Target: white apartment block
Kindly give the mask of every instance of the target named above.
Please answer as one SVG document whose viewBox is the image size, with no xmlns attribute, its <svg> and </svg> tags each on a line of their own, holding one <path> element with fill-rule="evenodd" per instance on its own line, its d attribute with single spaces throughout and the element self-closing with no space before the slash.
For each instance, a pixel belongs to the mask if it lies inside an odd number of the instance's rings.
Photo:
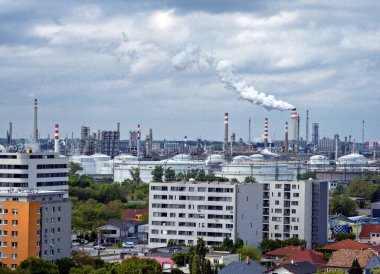
<svg viewBox="0 0 380 274">
<path fill-rule="evenodd" d="M 245 244 L 253 246 L 257 246 L 262 239 L 263 184 L 234 184 L 229 182 L 223 183 L 212 182 L 210 183 L 190 181 L 191 182 L 166 182 L 162 183 L 154 182 L 150 183 L 149 206 L 149 248 L 166 246 L 170 239 L 178 244 L 195 245 L 198 237 L 202 237 L 206 245 L 210 246 L 213 245 L 218 246 L 222 244 L 224 238 L 228 237 L 235 240 L 238 237 L 244 240 Z"/>
<path fill-rule="evenodd" d="M 327 243 L 328 199 L 328 182 L 307 180 L 305 181 L 273 181 L 264 183 L 263 202 L 263 238 L 286 240 L 284 239 L 297 238 L 307 240 L 307 247 L 316 246 Z"/>
<path fill-rule="evenodd" d="M 0 153 L 0 190 L 20 189 L 49 190 L 55 190 L 68 191 L 68 187 L 67 183 L 68 179 L 68 158 L 57 153 L 49 152 L 25 153 L 20 153 Z"/>
</svg>

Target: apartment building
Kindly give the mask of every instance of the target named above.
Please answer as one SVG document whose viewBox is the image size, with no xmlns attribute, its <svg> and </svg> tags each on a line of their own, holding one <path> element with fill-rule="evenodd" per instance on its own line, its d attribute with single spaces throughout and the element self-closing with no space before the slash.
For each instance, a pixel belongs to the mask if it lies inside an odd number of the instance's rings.
<svg viewBox="0 0 380 274">
<path fill-rule="evenodd" d="M 234 184 L 230 182 L 223 183 L 213 182 L 208 183 L 202 182 L 197 183 L 193 180 L 188 182 L 150 182 L 149 213 L 149 248 L 164 246 L 171 240 L 179 244 L 194 245 L 198 237 L 202 237 L 207 246 L 220 246 L 226 237 L 233 239 L 240 238 L 248 245 L 257 246 L 262 239 L 263 184 Z"/>
<path fill-rule="evenodd" d="M 0 192 L 0 257 L 1 263 L 9 268 L 14 269 L 25 259 L 30 256 L 40 257 L 49 260 L 54 260 L 70 256 L 71 252 L 71 203 L 66 197 L 66 191 L 16 190 L 18 191 L 9 190 Z"/>
<path fill-rule="evenodd" d="M 0 153 L 0 190 L 9 190 L 10 188 L 21 189 L 62 190 L 68 192 L 68 187 L 67 183 L 68 179 L 68 158 L 53 152 L 22 153 L 16 152 L 18 153 Z"/>
<path fill-rule="evenodd" d="M 263 222 L 263 239 L 277 239 L 284 240 L 290 238 L 297 238 L 307 240 L 307 247 L 316 246 L 327 243 L 328 198 L 328 182 L 312 180 L 305 181 L 275 181 L 262 183 L 264 187 L 263 198 L 263 210 L 262 214 Z"/>
</svg>

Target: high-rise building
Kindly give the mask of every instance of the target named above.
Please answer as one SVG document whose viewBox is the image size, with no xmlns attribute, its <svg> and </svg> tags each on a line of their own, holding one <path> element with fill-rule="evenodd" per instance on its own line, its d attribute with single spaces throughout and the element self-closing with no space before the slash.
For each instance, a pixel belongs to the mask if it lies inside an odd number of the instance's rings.
<svg viewBox="0 0 380 274">
<path fill-rule="evenodd" d="M 309 180 L 304 181 L 276 181 L 264 183 L 263 202 L 263 239 L 277 239 L 284 240 L 290 238 L 297 238 L 306 240 L 308 247 L 327 243 L 328 196 L 328 182 L 324 182 Z"/>
<path fill-rule="evenodd" d="M 243 239 L 246 245 L 250 245 L 257 246 L 262 239 L 262 235 L 261 231 L 262 227 L 262 184 L 245 184 L 219 183 L 215 182 L 209 183 L 199 183 L 193 182 L 184 182 L 150 183 L 149 212 L 150 225 L 149 232 L 150 236 L 149 243 L 150 247 L 166 246 L 169 240 L 171 240 L 179 244 L 194 245 L 198 237 L 202 237 L 206 245 L 211 246 L 220 246 L 226 237 L 233 239 L 239 238 Z"/>
<path fill-rule="evenodd" d="M 39 191 L 35 190 L 11 191 L 1 191 L 0 192 L 0 207 L 1 243 L 0 250 L 1 256 L 0 260 L 3 265 L 14 270 L 24 260 L 30 256 L 40 257 L 49 260 L 54 260 L 66 257 L 70 257 L 71 253 L 71 203 L 68 198 L 65 198 L 66 192 L 62 191 Z"/>
<path fill-rule="evenodd" d="M 13 188 L 17 189 L 54 190 L 59 190 L 68 191 L 68 187 L 67 183 L 68 179 L 68 158 L 52 152 L 33 152 L 29 153 L 0 153 L 0 190 L 8 190 Z"/>
</svg>

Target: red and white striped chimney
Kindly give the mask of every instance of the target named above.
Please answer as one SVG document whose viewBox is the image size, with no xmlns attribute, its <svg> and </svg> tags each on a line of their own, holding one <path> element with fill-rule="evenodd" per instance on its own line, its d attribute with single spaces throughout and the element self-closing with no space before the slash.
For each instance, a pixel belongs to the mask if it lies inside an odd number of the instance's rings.
<svg viewBox="0 0 380 274">
<path fill-rule="evenodd" d="M 267 148 L 268 146 L 268 119 L 266 116 L 264 124 L 264 147 Z"/>
<path fill-rule="evenodd" d="M 285 136 L 284 149 L 285 153 L 288 153 L 289 152 L 289 148 L 288 133 L 288 122 L 286 122 L 285 125 Z"/>
<path fill-rule="evenodd" d="M 59 125 L 57 124 L 55 124 L 54 139 L 54 151 L 55 153 L 59 153 L 60 152 L 59 145 Z"/>
<path fill-rule="evenodd" d="M 225 113 L 224 120 L 225 131 L 224 132 L 224 151 L 227 152 L 228 148 L 228 113 Z"/>
</svg>

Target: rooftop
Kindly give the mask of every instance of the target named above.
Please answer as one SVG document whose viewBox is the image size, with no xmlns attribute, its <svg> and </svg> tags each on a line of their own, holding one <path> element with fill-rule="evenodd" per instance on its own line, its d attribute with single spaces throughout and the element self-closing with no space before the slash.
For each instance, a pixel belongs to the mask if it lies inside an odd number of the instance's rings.
<svg viewBox="0 0 380 274">
<path fill-rule="evenodd" d="M 360 233 L 359 238 L 370 238 L 370 234 L 373 233 L 380 233 L 380 225 L 378 224 L 365 224 L 362 228 L 362 229 Z"/>
<path fill-rule="evenodd" d="M 371 250 L 358 250 L 340 249 L 342 250 L 335 251 L 332 255 L 330 259 L 327 264 L 328 267 L 350 268 L 354 260 L 357 259 L 361 268 L 365 268 L 368 264 L 369 261 L 372 257 L 377 255 Z"/>
<path fill-rule="evenodd" d="M 322 249 L 325 250 L 338 250 L 342 249 L 357 250 L 361 250 L 370 248 L 371 246 L 367 244 L 360 243 L 356 241 L 350 239 L 346 239 L 339 242 L 329 245 L 323 247 Z"/>
</svg>

